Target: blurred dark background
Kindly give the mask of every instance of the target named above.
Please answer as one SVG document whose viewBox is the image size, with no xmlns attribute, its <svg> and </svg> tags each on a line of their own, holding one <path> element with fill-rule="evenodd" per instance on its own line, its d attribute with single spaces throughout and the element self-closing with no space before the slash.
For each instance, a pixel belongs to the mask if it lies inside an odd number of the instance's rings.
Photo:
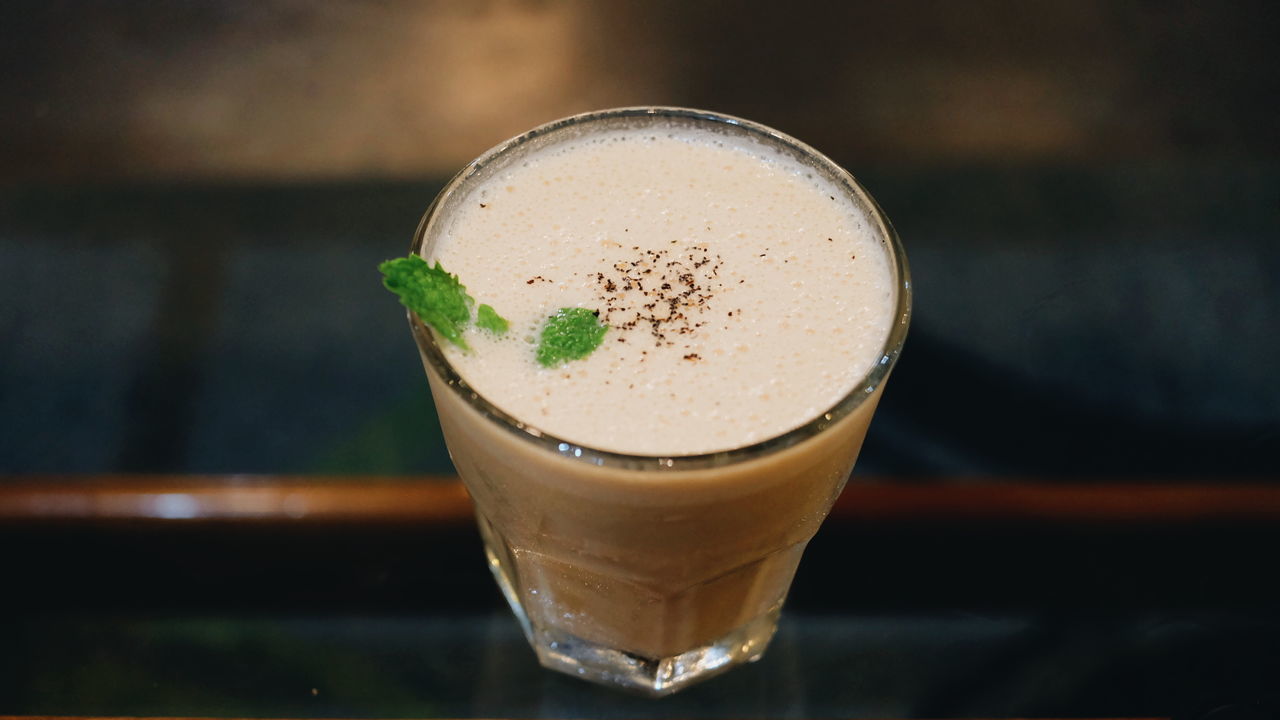
<svg viewBox="0 0 1280 720">
<path fill-rule="evenodd" d="M 1172 716 L 1187 720 L 1280 718 L 1280 591 L 1273 587 L 1280 532 L 1280 122 L 1279 4 L 1268 2 L 728 2 L 533 0 L 454 2 L 103 2 L 6 2 L 0 20 L 0 712 L 193 716 L 892 717 Z M 660 704 L 620 697 L 540 672 L 491 584 L 462 497 L 437 513 L 453 482 L 421 366 L 399 305 L 380 286 L 375 264 L 405 252 L 419 217 L 448 176 L 498 141 L 558 117 L 606 106 L 680 104 L 749 117 L 805 140 L 851 170 L 874 194 L 902 235 L 914 272 L 917 305 L 911 335 L 869 435 L 857 472 L 882 482 L 852 487 L 805 557 L 780 635 L 764 661 Z M 380 512 L 342 511 L 366 492 Z"/>
<path fill-rule="evenodd" d="M 750 117 L 806 140 L 852 170 L 875 194 L 904 238 L 916 277 L 917 308 L 912 335 L 863 454 L 862 472 L 891 475 L 1273 475 L 1280 436 L 1280 242 L 1280 135 L 1272 105 L 1280 89 L 1274 3 L 1016 2 L 808 3 L 563 2 L 383 3 L 227 2 L 119 4 L 65 1 L 9 4 L 0 31 L 0 419 L 0 472 L 449 473 L 415 351 L 396 305 L 378 284 L 375 262 L 405 252 L 412 229 L 439 185 L 470 159 L 507 136 L 569 113 L 628 104 L 684 104 Z"/>
</svg>

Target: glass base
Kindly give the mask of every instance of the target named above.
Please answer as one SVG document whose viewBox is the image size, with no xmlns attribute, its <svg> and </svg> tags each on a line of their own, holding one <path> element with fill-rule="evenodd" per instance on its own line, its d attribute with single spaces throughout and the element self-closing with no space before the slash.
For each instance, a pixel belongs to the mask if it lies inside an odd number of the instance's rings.
<svg viewBox="0 0 1280 720">
<path fill-rule="evenodd" d="M 697 682 L 707 679 L 741 664 L 758 660 L 763 654 L 776 628 L 778 613 L 777 609 L 744 625 L 713 643 L 673 656 L 662 658 L 646 658 L 584 640 L 554 629 L 535 629 L 532 644 L 543 666 L 586 680 L 615 687 L 625 688 L 655 697 L 665 696 Z"/>
<path fill-rule="evenodd" d="M 760 659 L 775 632 L 781 604 L 741 626 L 712 643 L 669 657 L 649 658 L 588 641 L 558 629 L 533 626 L 519 599 L 515 589 L 504 571 L 502 559 L 494 552 L 487 523 L 482 520 L 480 526 L 486 540 L 485 549 L 491 572 L 543 666 L 589 681 L 617 688 L 624 688 L 655 697 L 664 696 L 740 665 Z"/>
</svg>

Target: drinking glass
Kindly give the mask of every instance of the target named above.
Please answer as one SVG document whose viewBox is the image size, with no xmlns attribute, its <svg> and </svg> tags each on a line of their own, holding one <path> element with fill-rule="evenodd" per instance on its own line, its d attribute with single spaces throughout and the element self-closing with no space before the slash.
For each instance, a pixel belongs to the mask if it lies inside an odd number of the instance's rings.
<svg viewBox="0 0 1280 720">
<path fill-rule="evenodd" d="M 807 145 L 762 125 L 729 116 L 682 108 L 649 107 L 614 109 L 575 116 L 542 126 L 492 148 L 453 178 L 430 206 L 415 233 L 411 251 L 430 260 L 437 235 L 472 187 L 550 145 L 607 130 L 695 128 L 731 136 L 746 136 L 793 158 L 830 181 L 866 213 L 886 252 L 894 279 L 893 322 L 876 363 L 844 398 L 800 427 L 770 439 L 722 452 L 689 456 L 629 455 L 588 447 L 542 432 L 533 424 L 511 416 L 469 387 L 443 354 L 432 331 L 409 312 L 409 322 L 421 354 L 450 455 L 473 500 L 490 569 L 543 666 L 601 683 L 661 696 L 761 656 L 774 633 L 779 613 L 804 549 L 837 498 L 851 472 L 884 385 L 901 349 L 909 324 L 911 293 L 906 257 L 893 228 L 867 192 L 847 172 Z"/>
</svg>

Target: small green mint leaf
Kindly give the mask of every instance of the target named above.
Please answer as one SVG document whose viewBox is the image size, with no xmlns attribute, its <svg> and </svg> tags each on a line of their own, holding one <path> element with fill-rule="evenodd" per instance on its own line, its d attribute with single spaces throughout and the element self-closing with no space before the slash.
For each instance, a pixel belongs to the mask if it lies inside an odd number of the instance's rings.
<svg viewBox="0 0 1280 720">
<path fill-rule="evenodd" d="M 597 311 L 579 307 L 562 308 L 562 309 L 548 318 L 541 332 L 540 341 L 537 351 L 537 360 L 543 367 L 552 367 L 568 361 L 584 358 L 599 346 L 609 326 L 600 322 Z"/>
<path fill-rule="evenodd" d="M 509 327 L 509 322 L 498 314 L 489 304 L 480 304 L 477 310 L 476 326 L 490 331 L 497 335 L 501 335 L 506 333 Z"/>
<path fill-rule="evenodd" d="M 440 335 L 464 350 L 470 350 L 461 335 L 471 320 L 471 307 L 474 302 L 456 276 L 445 271 L 438 261 L 433 268 L 421 256 L 412 255 L 387 261 L 379 265 L 379 270 L 383 275 L 383 285 L 399 296 L 401 304 L 416 314 L 421 321 L 435 329 Z"/>
</svg>

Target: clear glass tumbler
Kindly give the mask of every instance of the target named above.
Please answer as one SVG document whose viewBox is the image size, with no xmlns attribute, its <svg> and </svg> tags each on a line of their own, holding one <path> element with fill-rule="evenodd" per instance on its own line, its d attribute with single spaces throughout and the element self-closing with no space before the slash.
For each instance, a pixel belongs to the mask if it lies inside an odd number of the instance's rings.
<svg viewBox="0 0 1280 720">
<path fill-rule="evenodd" d="M 831 180 L 871 217 L 895 274 L 894 324 L 882 347 L 880 359 L 847 396 L 803 426 L 771 439 L 724 452 L 693 456 L 635 456 L 602 451 L 553 437 L 507 414 L 468 387 L 442 353 L 432 332 L 410 313 L 409 320 L 423 360 L 451 457 L 472 497 L 491 570 L 543 666 L 593 681 L 661 696 L 761 656 L 775 630 L 778 616 L 803 551 L 848 479 L 885 382 L 901 350 L 909 323 L 911 295 L 907 261 L 894 230 L 866 191 L 844 170 L 811 148 L 781 133 L 748 121 L 698 110 L 656 107 L 615 109 L 576 116 L 545 125 L 497 146 L 464 168 L 443 190 L 422 218 L 411 249 L 430 260 L 436 233 L 470 187 L 564 137 L 618 128 L 702 127 L 752 137 L 794 157 Z"/>
</svg>

